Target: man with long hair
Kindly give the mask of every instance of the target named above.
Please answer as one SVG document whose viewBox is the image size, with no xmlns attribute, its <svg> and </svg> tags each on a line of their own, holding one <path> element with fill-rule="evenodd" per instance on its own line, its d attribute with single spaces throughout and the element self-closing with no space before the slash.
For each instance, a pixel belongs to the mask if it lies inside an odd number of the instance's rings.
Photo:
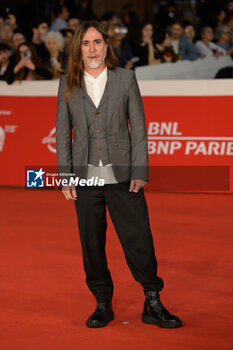
<svg viewBox="0 0 233 350">
<path fill-rule="evenodd" d="M 69 185 L 63 186 L 62 190 L 66 199 L 75 201 L 87 285 L 96 299 L 97 303 L 95 311 L 91 314 L 86 323 L 87 327 L 104 327 L 114 318 L 112 307 L 113 283 L 107 264 L 105 249 L 107 223 L 106 218 L 106 205 L 124 251 L 127 263 L 136 281 L 141 282 L 145 295 L 144 307 L 142 317 L 144 323 L 155 324 L 161 327 L 170 328 L 178 327 L 182 324 L 178 317 L 170 314 L 161 303 L 159 293 L 163 287 L 163 280 L 157 276 L 157 264 L 149 221 L 148 211 L 143 189 L 148 180 L 148 155 L 147 136 L 143 106 L 139 89 L 134 71 L 118 67 L 106 29 L 98 22 L 93 20 L 83 23 L 76 32 L 72 42 L 67 74 L 60 79 L 57 110 L 56 136 L 58 169 L 60 176 L 63 180 L 70 180 L 69 174 L 74 173 L 77 178 L 90 179 L 96 176 L 105 179 L 104 186 L 90 189 L 82 190 L 82 186 Z"/>
</svg>

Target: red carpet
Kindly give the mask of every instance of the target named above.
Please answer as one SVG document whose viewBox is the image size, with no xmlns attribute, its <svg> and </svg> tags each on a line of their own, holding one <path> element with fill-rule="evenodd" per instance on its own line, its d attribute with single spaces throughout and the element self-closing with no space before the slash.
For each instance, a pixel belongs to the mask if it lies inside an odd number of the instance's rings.
<svg viewBox="0 0 233 350">
<path fill-rule="evenodd" d="M 113 304 L 116 318 L 107 327 L 99 329 L 90 329 L 85 326 L 85 321 L 95 308 L 95 300 L 86 286 L 73 202 L 67 202 L 59 191 L 26 191 L 22 189 L 0 188 L 1 212 L 1 245 L 0 250 L 1 268 L 0 309 L 1 307 L 0 350 L 87 350 L 92 349 L 135 350 L 139 349 L 178 350 L 228 350 L 233 349 L 233 247 L 233 234 L 232 230 L 233 212 L 233 196 L 225 195 L 146 193 L 159 268 L 159 275 L 164 279 L 165 287 L 161 294 L 161 299 L 170 312 L 178 315 L 184 321 L 184 327 L 177 329 L 161 329 L 155 326 L 143 324 L 141 318 L 144 297 L 141 286 L 133 278 L 128 268 L 119 242 L 111 223 L 108 228 L 107 249 L 109 265 L 115 285 Z"/>
</svg>

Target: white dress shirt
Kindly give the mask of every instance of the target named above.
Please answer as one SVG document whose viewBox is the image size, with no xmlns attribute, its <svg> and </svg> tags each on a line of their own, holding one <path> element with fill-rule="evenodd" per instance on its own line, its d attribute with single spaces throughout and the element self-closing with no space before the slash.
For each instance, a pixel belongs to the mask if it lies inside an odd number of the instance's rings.
<svg viewBox="0 0 233 350">
<path fill-rule="evenodd" d="M 84 78 L 87 92 L 90 97 L 97 108 L 104 92 L 106 83 L 107 81 L 107 67 L 105 67 L 105 69 L 99 74 L 97 78 L 95 78 L 91 75 L 85 70 L 84 73 Z M 103 166 L 101 159 L 100 159 L 98 167 L 88 164 L 87 176 L 87 180 L 88 179 L 92 177 L 97 177 L 103 179 L 105 184 L 116 183 L 117 183 L 117 181 L 115 177 L 113 172 L 111 163 L 110 163 L 105 166 Z"/>
<path fill-rule="evenodd" d="M 179 40 L 172 40 L 171 43 L 172 46 L 174 51 L 178 56 L 179 52 Z"/>
</svg>

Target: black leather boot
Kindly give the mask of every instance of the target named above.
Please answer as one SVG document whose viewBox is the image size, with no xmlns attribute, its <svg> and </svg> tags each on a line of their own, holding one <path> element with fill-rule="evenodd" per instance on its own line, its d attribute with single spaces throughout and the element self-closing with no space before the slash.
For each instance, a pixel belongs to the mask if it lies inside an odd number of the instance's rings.
<svg viewBox="0 0 233 350">
<path fill-rule="evenodd" d="M 86 325 L 89 327 L 97 328 L 98 327 L 103 327 L 107 325 L 108 323 L 109 322 L 114 319 L 114 314 L 112 309 L 112 305 L 111 301 L 110 303 L 100 302 L 102 303 L 97 303 L 96 308 L 96 309 L 93 314 L 92 313 L 86 322 Z"/>
<path fill-rule="evenodd" d="M 162 328 L 174 328 L 179 327 L 182 325 L 182 321 L 176 316 L 172 315 L 167 311 L 163 305 L 160 300 L 160 297 L 158 292 L 150 291 L 152 292 L 146 292 L 145 295 L 146 295 L 144 304 L 144 308 L 142 316 L 142 322 L 145 323 L 150 324 L 154 324 Z"/>
</svg>

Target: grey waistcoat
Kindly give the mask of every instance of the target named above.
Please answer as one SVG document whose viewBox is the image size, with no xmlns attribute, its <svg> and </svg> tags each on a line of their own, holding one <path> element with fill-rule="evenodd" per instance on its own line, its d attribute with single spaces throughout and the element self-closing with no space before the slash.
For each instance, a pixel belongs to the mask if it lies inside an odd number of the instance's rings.
<svg viewBox="0 0 233 350">
<path fill-rule="evenodd" d="M 97 167 L 100 159 L 102 161 L 103 165 L 105 165 L 111 162 L 110 160 L 108 147 L 106 135 L 107 119 L 107 105 L 108 101 L 107 86 L 108 82 L 107 80 L 105 87 L 102 97 L 99 104 L 97 108 L 88 94 L 86 89 L 85 82 L 83 84 L 83 95 L 84 109 L 86 117 L 89 135 L 89 142 L 88 163 Z"/>
</svg>

